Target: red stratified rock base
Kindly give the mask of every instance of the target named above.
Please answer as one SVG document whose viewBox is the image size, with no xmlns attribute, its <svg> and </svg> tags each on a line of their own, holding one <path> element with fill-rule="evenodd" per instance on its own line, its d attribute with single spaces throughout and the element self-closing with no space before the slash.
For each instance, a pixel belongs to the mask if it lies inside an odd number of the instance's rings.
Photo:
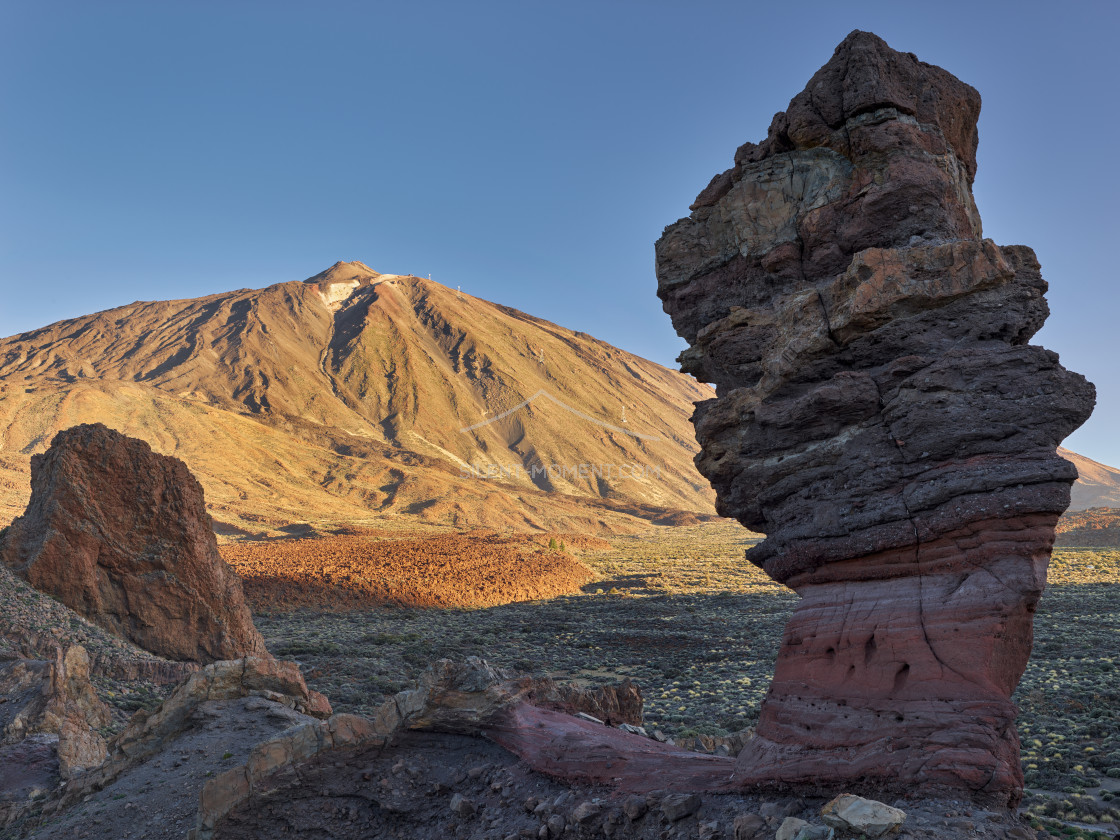
<svg viewBox="0 0 1120 840">
<path fill-rule="evenodd" d="M 786 629 L 771 690 L 763 704 L 757 736 L 737 759 L 737 781 L 756 786 L 813 786 L 824 780 L 879 790 L 903 786 L 968 786 L 978 797 L 1007 802 L 1023 785 L 1015 720 L 1016 708 L 1009 699 L 1030 657 L 1033 613 L 1043 589 L 1057 515 L 1042 514 L 977 522 L 927 543 L 831 564 L 789 582 L 803 598 Z"/>
</svg>

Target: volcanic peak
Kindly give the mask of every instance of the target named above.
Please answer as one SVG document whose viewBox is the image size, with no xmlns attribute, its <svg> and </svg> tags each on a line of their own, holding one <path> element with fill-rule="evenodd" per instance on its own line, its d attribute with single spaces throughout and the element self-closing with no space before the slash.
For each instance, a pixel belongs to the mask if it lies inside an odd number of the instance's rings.
<svg viewBox="0 0 1120 840">
<path fill-rule="evenodd" d="M 336 308 L 358 288 L 373 285 L 384 277 L 395 277 L 399 275 L 383 275 L 373 270 L 360 261 L 347 262 L 338 261 L 329 268 L 307 279 L 304 283 L 315 288 L 326 306 Z"/>
</svg>

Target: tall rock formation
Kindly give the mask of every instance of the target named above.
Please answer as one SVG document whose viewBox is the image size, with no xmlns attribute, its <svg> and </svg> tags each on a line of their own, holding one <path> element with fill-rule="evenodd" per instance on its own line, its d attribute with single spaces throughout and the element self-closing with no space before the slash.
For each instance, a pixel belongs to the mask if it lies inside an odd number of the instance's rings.
<svg viewBox="0 0 1120 840">
<path fill-rule="evenodd" d="M 154 453 L 145 442 L 119 434 L 101 424 L 80 425 L 58 433 L 46 453 L 32 457 L 32 496 L 25 514 L 14 521 L 0 545 L 0 559 L 33 585 L 88 619 L 154 653 L 173 659 L 207 662 L 251 655 L 268 656 L 262 638 L 253 624 L 238 578 L 221 558 L 205 507 L 202 488 L 181 460 Z"/>
<path fill-rule="evenodd" d="M 692 206 L 692 215 L 668 227 L 656 247 L 659 294 L 679 333 L 692 345 L 681 356 L 682 369 L 717 385 L 717 398 L 699 404 L 693 420 L 702 451 L 696 462 L 717 492 L 719 512 L 769 536 L 746 557 L 803 597 L 786 630 L 771 689 L 763 705 L 756 738 L 738 759 L 737 774 L 743 784 L 966 788 L 983 800 L 1016 801 L 1021 795 L 1019 748 L 1010 696 L 1029 658 L 1034 610 L 1043 589 L 1057 518 L 1068 505 L 1076 470 L 1055 452 L 1057 444 L 1088 417 L 1095 401 L 1093 385 L 1060 365 L 1056 354 L 1027 343 L 1049 315 L 1039 265 L 1031 249 L 986 241 L 972 196 L 980 96 L 948 72 L 893 50 L 874 34 L 855 31 L 773 122 L 765 142 L 741 146 L 732 169 L 716 176 Z"/>
</svg>

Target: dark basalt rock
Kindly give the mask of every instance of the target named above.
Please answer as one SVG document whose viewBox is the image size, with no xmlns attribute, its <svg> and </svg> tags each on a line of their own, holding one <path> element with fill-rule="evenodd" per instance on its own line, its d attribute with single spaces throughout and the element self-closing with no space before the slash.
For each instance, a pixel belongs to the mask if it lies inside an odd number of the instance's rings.
<svg viewBox="0 0 1120 840">
<path fill-rule="evenodd" d="M 719 512 L 769 536 L 746 557 L 803 596 L 785 634 L 772 688 L 762 707 L 757 736 L 738 758 L 737 777 L 741 784 L 861 788 L 964 787 L 983 799 L 1015 803 L 1023 788 L 1011 695 L 1030 656 L 1032 616 L 1044 586 L 1057 517 L 1066 509 L 1076 470 L 1054 450 L 1092 412 L 1094 386 L 1062 367 L 1056 354 L 1028 343 L 1048 315 L 1039 264 L 1029 247 L 1001 247 L 984 238 L 972 195 L 980 94 L 945 71 L 893 50 L 872 33 L 850 34 L 784 113 L 775 117 L 765 142 L 740 147 L 733 168 L 715 177 L 692 206 L 693 214 L 668 227 L 656 247 L 659 294 L 688 348 L 680 358 L 682 369 L 717 385 L 717 398 L 699 404 L 693 420 L 702 450 L 696 464 L 717 491 Z"/>
</svg>

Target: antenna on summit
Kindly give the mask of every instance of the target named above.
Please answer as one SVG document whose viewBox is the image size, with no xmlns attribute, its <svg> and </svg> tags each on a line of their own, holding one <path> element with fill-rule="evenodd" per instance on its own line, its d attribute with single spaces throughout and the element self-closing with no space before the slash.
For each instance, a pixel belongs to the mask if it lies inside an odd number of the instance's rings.
<svg viewBox="0 0 1120 840">
<path fill-rule="evenodd" d="M 461 285 L 457 285 L 457 296 L 459 300 L 462 300 L 461 287 Z"/>
</svg>

